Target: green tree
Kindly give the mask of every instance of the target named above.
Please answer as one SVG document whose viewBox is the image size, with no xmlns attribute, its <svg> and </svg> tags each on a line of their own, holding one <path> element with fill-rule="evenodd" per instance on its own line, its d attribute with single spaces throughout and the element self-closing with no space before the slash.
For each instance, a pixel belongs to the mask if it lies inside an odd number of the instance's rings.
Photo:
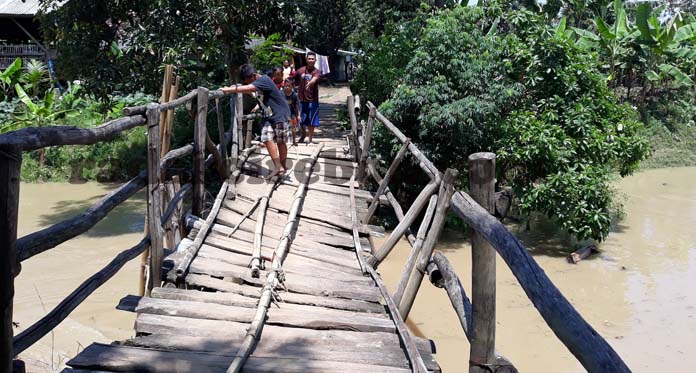
<svg viewBox="0 0 696 373">
<path fill-rule="evenodd" d="M 527 11 L 504 11 L 492 3 L 487 6 L 476 8 L 459 7 L 441 12 L 427 20 L 395 89 L 380 107 L 424 152 L 440 168 L 451 167 L 465 169 L 468 155 L 480 151 L 494 151 L 499 159 L 498 181 L 501 185 L 513 187 L 524 211 L 540 211 L 552 218 L 564 229 L 580 238 L 604 238 L 609 231 L 614 206 L 609 179 L 612 173 L 629 174 L 648 153 L 647 143 L 638 135 L 642 127 L 631 108 L 619 104 L 607 86 L 595 55 L 588 53 L 549 25 L 541 16 Z M 381 128 L 375 136 L 379 142 L 377 150 L 384 155 L 393 154 L 397 145 L 390 142 L 390 137 Z M 417 176 L 405 174 L 400 181 L 404 185 L 417 183 Z"/>
</svg>

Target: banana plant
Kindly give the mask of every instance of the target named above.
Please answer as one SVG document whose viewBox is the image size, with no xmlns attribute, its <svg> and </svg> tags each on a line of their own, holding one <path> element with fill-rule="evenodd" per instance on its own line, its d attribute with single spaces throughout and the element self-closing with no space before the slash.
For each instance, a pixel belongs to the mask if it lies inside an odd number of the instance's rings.
<svg viewBox="0 0 696 373">
<path fill-rule="evenodd" d="M 0 72 L 0 88 L 2 91 L 2 96 L 0 96 L 2 100 L 6 99 L 8 95 L 8 91 L 16 82 L 19 77 L 21 70 L 22 66 L 22 62 L 21 58 L 16 58 L 4 71 Z"/>
</svg>

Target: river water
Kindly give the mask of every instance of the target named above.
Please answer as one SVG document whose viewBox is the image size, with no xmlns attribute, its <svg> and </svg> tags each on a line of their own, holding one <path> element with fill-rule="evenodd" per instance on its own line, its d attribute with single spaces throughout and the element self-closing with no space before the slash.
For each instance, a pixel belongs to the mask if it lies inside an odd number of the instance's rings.
<svg viewBox="0 0 696 373">
<path fill-rule="evenodd" d="M 564 257 L 570 243 L 555 232 L 547 222 L 533 222 L 531 232 L 510 227 L 524 242 L 546 273 L 591 325 L 600 332 L 636 372 L 687 371 L 696 364 L 696 316 L 696 293 L 692 288 L 696 278 L 696 167 L 644 171 L 620 181 L 617 186 L 625 195 L 626 216 L 600 246 L 601 254 L 575 265 L 568 264 Z M 16 282 L 15 319 L 21 326 L 17 333 L 45 314 L 42 303 L 48 311 L 87 278 L 111 260 L 119 252 L 138 243 L 143 231 L 144 195 L 118 208 L 87 234 L 26 261 Z M 114 309 L 122 295 L 137 293 L 138 260 L 134 260 L 91 296 L 48 336 L 21 355 L 33 371 L 55 371 L 68 358 L 93 341 L 106 342 L 131 337 L 134 315 Z M 583 372 L 582 368 L 546 325 L 503 262 L 497 262 L 497 349 L 506 356 L 523 372 Z M 408 323 L 422 334 L 436 341 L 438 352 L 436 357 L 445 372 L 466 372 L 469 346 L 444 291 L 426 282 L 422 284 Z M 98 184 L 21 184 L 19 237 L 81 212 L 114 186 Z M 447 255 L 470 295 L 470 245 L 464 234 L 447 230 L 437 248 Z M 409 245 L 403 240 L 379 268 L 388 286 L 394 287 L 408 252 Z"/>
</svg>

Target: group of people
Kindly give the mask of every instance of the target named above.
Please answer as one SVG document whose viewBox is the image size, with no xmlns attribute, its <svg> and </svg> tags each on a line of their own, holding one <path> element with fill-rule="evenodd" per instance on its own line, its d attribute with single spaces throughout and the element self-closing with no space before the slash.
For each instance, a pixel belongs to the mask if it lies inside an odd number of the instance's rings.
<svg viewBox="0 0 696 373">
<path fill-rule="evenodd" d="M 285 61 L 282 68 L 275 68 L 270 76 L 259 74 L 253 66 L 248 64 L 242 65 L 240 69 L 240 79 L 244 84 L 221 88 L 226 93 L 258 93 L 259 109 L 263 110 L 261 141 L 267 149 L 274 163 L 275 168 L 268 178 L 286 173 L 287 143 L 297 145 L 296 138 L 298 127 L 301 133 L 299 141 L 302 144 L 307 136 L 311 144 L 315 128 L 319 126 L 319 101 L 318 82 L 321 76 L 319 69 L 315 66 L 317 59 L 316 54 L 310 52 L 306 56 L 307 65 L 295 71 L 289 61 Z"/>
</svg>

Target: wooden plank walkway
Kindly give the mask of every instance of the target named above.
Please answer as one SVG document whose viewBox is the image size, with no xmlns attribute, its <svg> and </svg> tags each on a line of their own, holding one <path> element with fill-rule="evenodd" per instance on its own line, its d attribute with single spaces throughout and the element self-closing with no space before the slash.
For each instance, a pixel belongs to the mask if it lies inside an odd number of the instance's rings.
<svg viewBox="0 0 696 373">
<path fill-rule="evenodd" d="M 322 126 L 315 134 L 315 144 L 304 144 L 290 148 L 289 161 L 294 167 L 271 194 L 263 223 L 261 254 L 269 265 L 282 238 L 297 187 L 307 176 L 311 179 L 292 234 L 290 248 L 283 264 L 284 288 L 270 309 L 259 341 L 243 368 L 244 372 L 391 372 L 414 371 L 398 328 L 403 322 L 396 320 L 387 306 L 384 285 L 362 271 L 354 241 L 350 180 L 357 166 L 350 158 L 344 132 L 336 123 L 334 110 L 344 104 L 349 91 L 344 89 L 325 90 L 321 110 Z M 253 251 L 258 215 L 252 208 L 271 182 L 260 177 L 268 173 L 269 160 L 265 149 L 260 149 L 251 154 L 236 185 L 231 179 L 229 189 L 198 252 L 180 286 L 155 288 L 149 297 L 125 296 L 120 303 L 118 309 L 137 313 L 134 338 L 109 345 L 94 343 L 68 362 L 68 371 L 210 372 L 225 372 L 237 354 L 256 312 L 257 305 L 269 271 L 262 269 L 258 278 L 253 277 L 249 266 Z M 428 371 L 440 371 L 433 357 L 434 347 L 431 340 L 412 338 Z M 357 217 L 364 215 L 373 197 L 370 192 L 354 189 Z M 383 228 L 359 224 L 361 250 L 371 250 L 368 235 L 384 234 Z M 316 149 L 322 142 L 323 148 L 310 175 L 304 167 L 307 159 Z M 189 246 L 202 228 L 199 222 L 179 247 Z"/>
</svg>

